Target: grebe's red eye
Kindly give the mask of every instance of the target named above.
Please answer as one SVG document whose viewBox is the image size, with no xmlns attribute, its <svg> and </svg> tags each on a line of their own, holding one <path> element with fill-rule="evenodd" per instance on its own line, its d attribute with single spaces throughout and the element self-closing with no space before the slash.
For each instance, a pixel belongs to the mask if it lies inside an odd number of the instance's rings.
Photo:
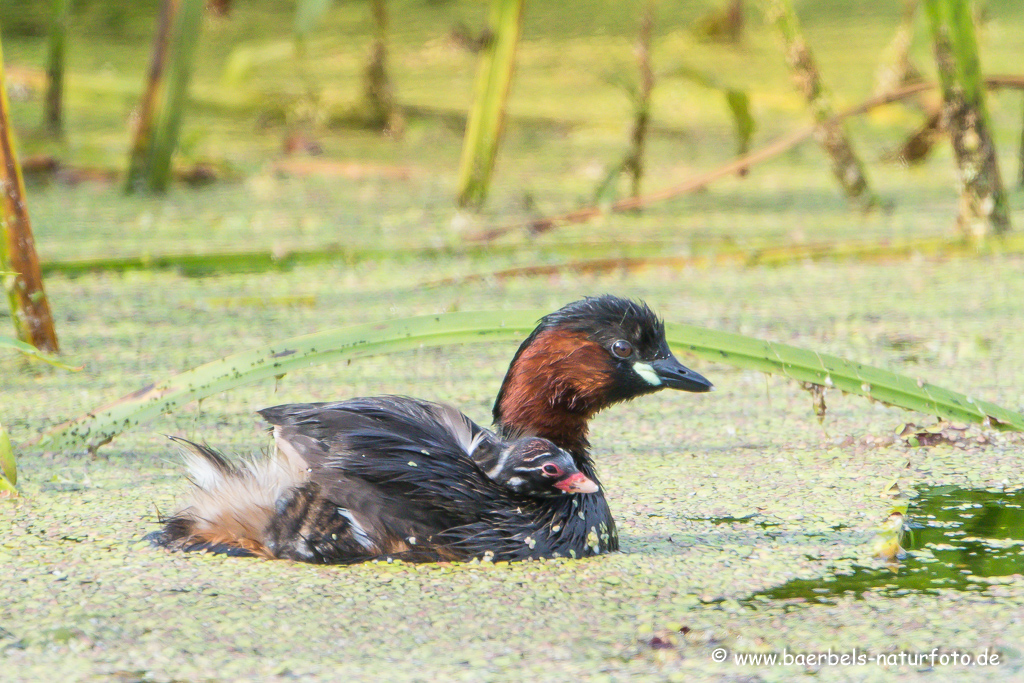
<svg viewBox="0 0 1024 683">
<path fill-rule="evenodd" d="M 612 344 L 611 349 L 612 353 L 616 356 L 623 359 L 627 358 L 633 354 L 633 346 L 628 342 L 624 340 L 618 340 Z"/>
<path fill-rule="evenodd" d="M 542 466 L 542 471 L 544 475 L 551 476 L 559 476 L 562 472 L 560 468 L 556 465 L 548 463 Z"/>
</svg>

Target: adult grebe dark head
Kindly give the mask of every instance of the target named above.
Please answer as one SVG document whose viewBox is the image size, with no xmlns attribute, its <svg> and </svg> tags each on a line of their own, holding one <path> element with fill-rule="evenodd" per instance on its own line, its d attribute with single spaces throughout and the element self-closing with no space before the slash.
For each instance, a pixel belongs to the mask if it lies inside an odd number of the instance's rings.
<svg viewBox="0 0 1024 683">
<path fill-rule="evenodd" d="M 537 327 L 519 348 L 507 372 L 493 408 L 494 423 L 505 435 L 528 434 L 544 437 L 577 454 L 587 451 L 587 423 L 599 411 L 616 403 L 668 388 L 694 392 L 708 392 L 714 387 L 706 378 L 682 365 L 671 353 L 665 337 L 664 324 L 646 304 L 608 295 L 576 301 L 542 318 Z"/>
</svg>

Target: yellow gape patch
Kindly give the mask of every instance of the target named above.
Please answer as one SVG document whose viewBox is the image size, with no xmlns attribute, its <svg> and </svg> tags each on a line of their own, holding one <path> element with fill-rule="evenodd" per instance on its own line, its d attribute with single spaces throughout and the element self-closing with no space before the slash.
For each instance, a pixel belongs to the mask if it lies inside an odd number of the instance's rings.
<svg viewBox="0 0 1024 683">
<path fill-rule="evenodd" d="M 650 364 L 639 362 L 633 363 L 633 369 L 647 382 L 653 386 L 658 386 L 662 384 L 662 380 Z"/>
</svg>

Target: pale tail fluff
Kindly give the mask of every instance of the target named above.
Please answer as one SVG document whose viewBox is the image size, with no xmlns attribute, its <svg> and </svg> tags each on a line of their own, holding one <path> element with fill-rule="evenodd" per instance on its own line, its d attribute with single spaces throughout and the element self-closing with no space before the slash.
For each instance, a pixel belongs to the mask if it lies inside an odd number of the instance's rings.
<svg viewBox="0 0 1024 683">
<path fill-rule="evenodd" d="M 250 553 L 261 555 L 273 555 L 266 546 L 266 531 L 276 513 L 277 502 L 286 492 L 306 482 L 306 473 L 292 458 L 282 457 L 253 458 L 234 465 L 218 452 L 206 446 L 171 437 L 180 447 L 191 486 L 185 506 L 166 521 L 165 529 L 150 536 L 161 545 L 186 549 L 206 549 L 223 552 Z"/>
</svg>

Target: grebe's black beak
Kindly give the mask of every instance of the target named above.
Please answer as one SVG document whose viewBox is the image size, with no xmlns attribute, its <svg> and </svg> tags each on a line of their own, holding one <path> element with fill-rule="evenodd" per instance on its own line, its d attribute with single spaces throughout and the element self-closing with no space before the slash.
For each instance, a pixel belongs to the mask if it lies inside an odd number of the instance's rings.
<svg viewBox="0 0 1024 683">
<path fill-rule="evenodd" d="M 650 365 L 660 379 L 664 387 L 693 392 L 708 392 L 714 389 L 712 383 L 698 373 L 682 365 L 675 357 L 670 355 L 668 358 L 652 361 Z"/>
</svg>

